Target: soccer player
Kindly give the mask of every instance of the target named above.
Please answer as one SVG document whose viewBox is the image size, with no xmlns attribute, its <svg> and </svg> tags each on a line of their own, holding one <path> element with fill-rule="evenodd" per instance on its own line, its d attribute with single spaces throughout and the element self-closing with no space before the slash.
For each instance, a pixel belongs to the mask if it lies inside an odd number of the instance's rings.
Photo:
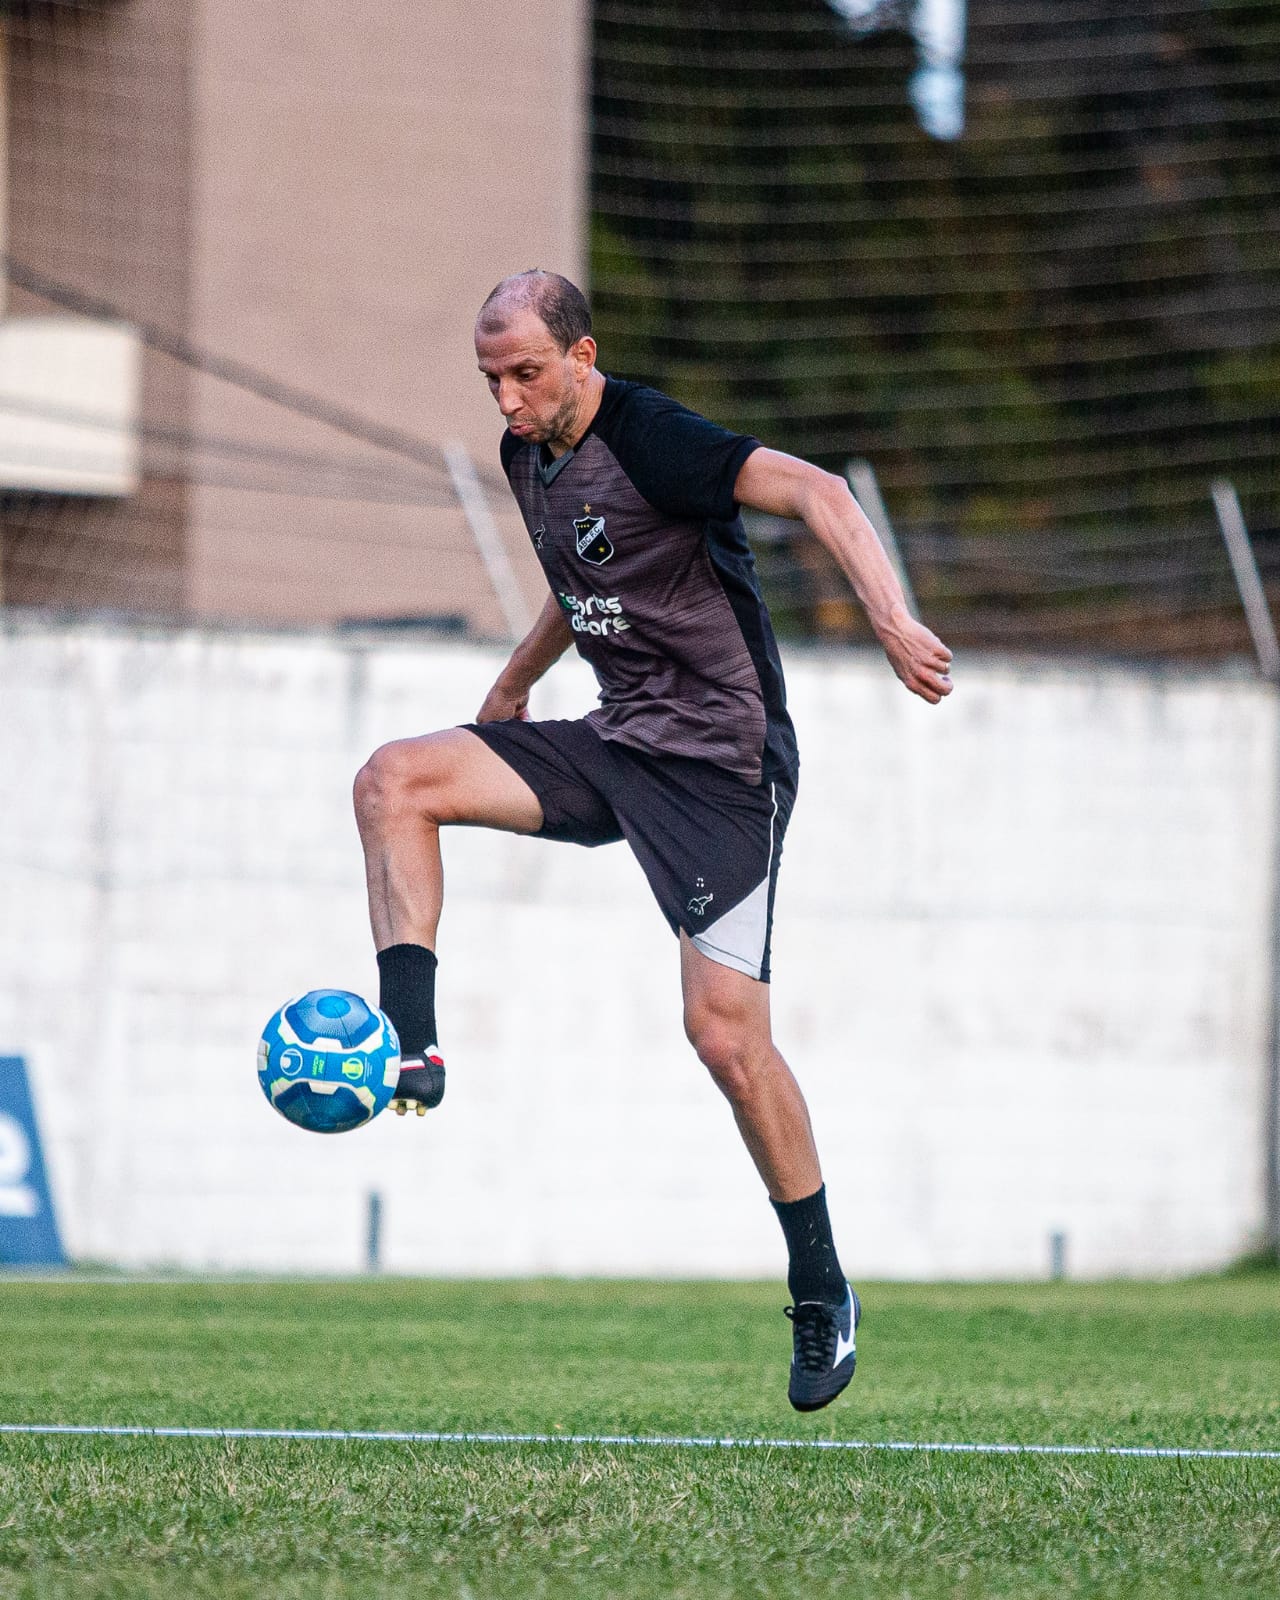
<svg viewBox="0 0 1280 1600">
<path fill-rule="evenodd" d="M 399 1031 L 403 1056 L 396 1110 L 439 1105 L 445 1082 L 435 1018 L 436 941 L 443 891 L 438 829 L 465 823 L 591 846 L 627 839 L 679 944 L 685 1032 L 725 1097 L 777 1213 L 788 1246 L 793 1349 L 788 1398 L 801 1411 L 831 1402 L 853 1377 L 859 1305 L 837 1256 L 810 1119 L 799 1086 L 770 1036 L 770 926 L 781 848 L 796 792 L 798 758 L 779 656 L 739 514 L 740 505 L 803 521 L 845 570 L 896 673 L 908 690 L 935 704 L 951 691 L 949 649 L 908 612 L 898 580 L 872 528 L 841 478 L 715 425 L 654 390 L 602 374 L 582 292 L 561 276 L 534 269 L 503 280 L 480 308 L 474 333 L 478 364 L 506 422 L 500 458 L 551 590 L 538 619 L 500 672 L 471 725 L 393 742 L 374 752 L 354 788 L 380 976 L 380 1004 Z M 600 684 L 600 705 L 581 720 L 529 721 L 530 689 L 572 643 L 591 664 Z"/>
</svg>

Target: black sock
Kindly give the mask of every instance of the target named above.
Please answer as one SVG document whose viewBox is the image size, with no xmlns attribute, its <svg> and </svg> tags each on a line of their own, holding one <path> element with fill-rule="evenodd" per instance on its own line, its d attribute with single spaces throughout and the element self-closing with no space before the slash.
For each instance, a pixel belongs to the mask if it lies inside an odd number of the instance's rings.
<svg viewBox="0 0 1280 1600">
<path fill-rule="evenodd" d="M 771 1201 L 782 1227 L 789 1251 L 788 1288 L 795 1302 L 814 1301 L 842 1303 L 845 1297 L 845 1275 L 838 1260 L 830 1226 L 824 1184 L 811 1196 L 792 1202 Z"/>
<path fill-rule="evenodd" d="M 380 982 L 379 1008 L 389 1017 L 399 1036 L 402 1056 L 421 1056 L 427 1047 L 438 1043 L 435 1014 L 435 979 L 437 960 L 434 952 L 421 945 L 402 943 L 391 946 L 377 953 Z"/>
</svg>

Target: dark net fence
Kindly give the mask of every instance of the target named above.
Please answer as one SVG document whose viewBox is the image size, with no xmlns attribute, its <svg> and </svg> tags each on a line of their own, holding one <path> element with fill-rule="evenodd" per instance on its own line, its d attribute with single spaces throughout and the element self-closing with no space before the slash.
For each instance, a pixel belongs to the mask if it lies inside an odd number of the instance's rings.
<svg viewBox="0 0 1280 1600">
<path fill-rule="evenodd" d="M 1097 0 L 971 0 L 968 16 L 965 133 L 946 142 L 922 132 L 907 92 L 917 50 L 904 25 L 858 34 L 823 0 L 706 0 L 696 8 L 660 1 L 596 0 L 594 49 L 592 290 L 606 362 L 774 445 L 839 469 L 854 455 L 872 461 L 925 614 L 955 642 L 1210 656 L 1249 648 L 1209 493 L 1215 477 L 1235 483 L 1267 577 L 1280 580 L 1280 6 L 1248 0 L 1144 0 L 1123 9 Z M 860 624 L 834 567 L 785 528 L 764 529 L 760 560 L 780 622 L 792 631 L 855 637 Z"/>
<path fill-rule="evenodd" d="M 1215 478 L 1235 484 L 1265 575 L 1280 595 L 1280 8 L 1273 0 L 971 0 L 965 42 L 964 134 L 944 142 L 923 131 L 909 91 L 919 52 L 910 27 L 932 0 L 878 9 L 875 27 L 856 31 L 829 0 L 594 0 L 592 109 L 592 291 L 606 368 L 655 382 L 710 415 L 840 471 L 852 456 L 872 462 L 925 614 L 953 643 L 1210 657 L 1249 648 L 1209 492 Z M 35 478 L 0 485 L 0 598 L 6 605 L 178 613 L 288 611 L 300 559 L 339 568 L 374 546 L 416 592 L 415 609 L 465 621 L 467 594 L 488 591 L 437 442 L 367 420 L 263 362 L 226 362 L 224 329 L 193 343 L 196 98 L 192 14 L 163 0 L 16 0 L 0 9 L 6 51 L 7 305 L 18 318 L 83 314 L 135 330 L 141 366 L 135 486 L 128 493 L 50 492 Z M 844 580 L 813 541 L 784 524 L 756 528 L 761 566 L 781 628 L 793 634 L 855 639 L 863 626 Z M 0 385 L 0 423 L 13 433 L 33 398 Z M 377 295 L 351 294 L 375 347 Z M 97 452 L 89 415 L 76 448 Z"/>
</svg>

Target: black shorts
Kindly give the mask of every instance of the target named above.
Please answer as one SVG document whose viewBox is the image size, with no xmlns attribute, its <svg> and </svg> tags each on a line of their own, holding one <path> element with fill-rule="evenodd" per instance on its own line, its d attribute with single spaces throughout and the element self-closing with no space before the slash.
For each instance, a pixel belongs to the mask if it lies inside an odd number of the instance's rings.
<svg viewBox="0 0 1280 1600">
<path fill-rule="evenodd" d="M 755 787 L 716 765 L 689 757 L 653 755 L 600 737 L 585 720 L 511 721 L 466 725 L 527 782 L 539 800 L 545 820 L 538 836 L 592 847 L 627 839 L 672 930 L 686 930 L 697 948 L 718 963 L 768 983 L 772 913 L 782 843 L 797 789 L 793 773 Z"/>
</svg>

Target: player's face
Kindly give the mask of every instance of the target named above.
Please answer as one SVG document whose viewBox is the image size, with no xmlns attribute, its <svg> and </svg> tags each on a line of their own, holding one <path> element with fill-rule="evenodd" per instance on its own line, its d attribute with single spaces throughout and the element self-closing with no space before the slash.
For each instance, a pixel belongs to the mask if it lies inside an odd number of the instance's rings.
<svg viewBox="0 0 1280 1600">
<path fill-rule="evenodd" d="M 506 326 L 497 332 L 476 330 L 477 362 L 513 435 L 536 443 L 567 444 L 574 442 L 576 420 L 581 409 L 596 355 L 596 344 L 588 335 L 563 352 L 536 313 L 525 309 L 512 314 Z"/>
</svg>

